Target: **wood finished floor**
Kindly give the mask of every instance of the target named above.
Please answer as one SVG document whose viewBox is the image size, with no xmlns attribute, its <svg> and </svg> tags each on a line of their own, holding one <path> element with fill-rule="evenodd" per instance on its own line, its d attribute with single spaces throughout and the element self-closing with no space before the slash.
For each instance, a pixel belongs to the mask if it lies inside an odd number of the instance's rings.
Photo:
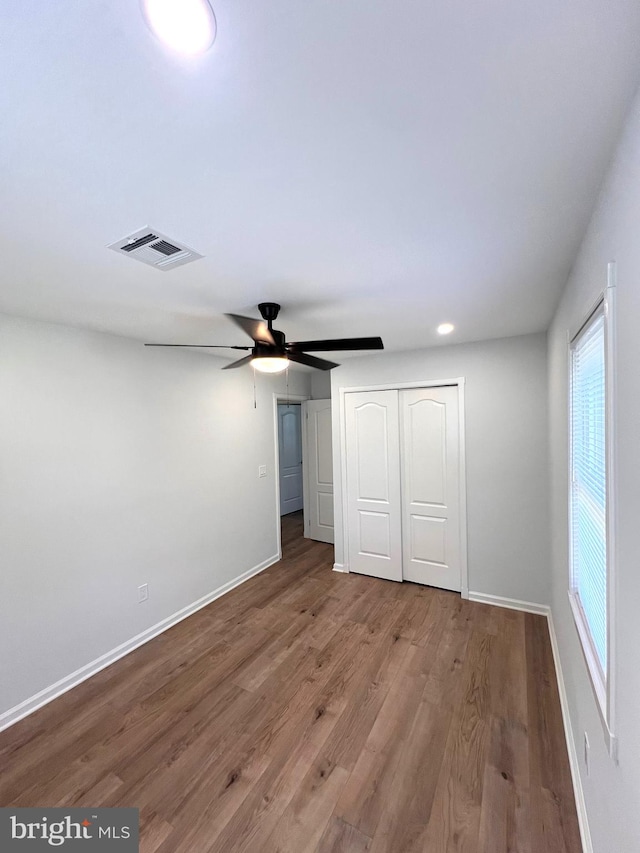
<svg viewBox="0 0 640 853">
<path fill-rule="evenodd" d="M 0 735 L 0 806 L 132 806 L 140 808 L 142 853 L 329 853 L 454 853 L 579 853 L 581 847 L 548 634 L 544 618 L 465 601 L 451 592 L 331 572 L 333 547 L 302 539 L 300 516 L 283 518 L 283 560 Z"/>
</svg>

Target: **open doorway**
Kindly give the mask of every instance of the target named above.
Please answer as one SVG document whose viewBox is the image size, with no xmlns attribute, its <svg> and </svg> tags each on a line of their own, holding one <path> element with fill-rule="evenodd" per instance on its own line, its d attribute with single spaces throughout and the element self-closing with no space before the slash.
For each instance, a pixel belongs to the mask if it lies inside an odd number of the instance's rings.
<svg viewBox="0 0 640 853">
<path fill-rule="evenodd" d="M 278 416 L 279 498 L 281 517 L 296 513 L 302 513 L 303 507 L 303 458 L 302 437 L 301 404 L 289 402 L 278 402 L 277 407 Z"/>
<path fill-rule="evenodd" d="M 331 432 L 331 399 L 313 400 L 302 397 L 283 399 L 274 393 L 276 470 L 279 553 L 283 556 L 303 540 L 311 539 L 334 544 L 333 494 L 333 462 Z"/>
<path fill-rule="evenodd" d="M 302 419 L 302 403 L 309 398 L 292 395 L 286 399 L 274 393 L 275 447 L 276 494 L 278 550 L 281 556 L 285 556 L 304 536 L 303 432 Z"/>
<path fill-rule="evenodd" d="M 283 556 L 287 556 L 304 535 L 303 459 L 301 403 L 277 402 L 278 422 L 278 460 L 279 502 L 281 541 L 281 549 Z"/>
</svg>

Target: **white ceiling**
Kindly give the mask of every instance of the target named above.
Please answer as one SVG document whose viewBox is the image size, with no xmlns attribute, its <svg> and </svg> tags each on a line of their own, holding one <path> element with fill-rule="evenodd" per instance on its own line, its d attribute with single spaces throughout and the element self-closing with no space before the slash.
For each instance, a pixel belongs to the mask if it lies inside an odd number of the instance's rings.
<svg viewBox="0 0 640 853">
<path fill-rule="evenodd" d="M 318 0 L 212 0 L 219 26 L 216 44 L 203 58 L 185 60 L 170 53 L 146 29 L 136 0 L 4 0 L 1 17 L 0 248 L 2 259 L 0 310 L 154 341 L 245 344 L 242 333 L 221 316 L 225 311 L 255 315 L 259 300 L 279 301 L 284 305 L 278 325 L 292 339 L 381 334 L 387 349 L 407 349 L 441 342 L 434 328 L 445 319 L 457 325 L 449 343 L 545 330 L 572 262 L 640 74 L 640 4 L 635 0 L 355 0 L 341 3 Z M 107 250 L 105 245 L 147 224 L 205 254 L 204 260 L 164 273 Z"/>
</svg>

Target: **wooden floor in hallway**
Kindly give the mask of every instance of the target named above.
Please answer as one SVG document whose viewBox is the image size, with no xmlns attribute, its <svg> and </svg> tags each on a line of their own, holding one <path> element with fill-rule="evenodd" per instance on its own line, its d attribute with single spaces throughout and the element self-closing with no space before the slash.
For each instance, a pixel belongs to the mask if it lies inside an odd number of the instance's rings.
<svg viewBox="0 0 640 853">
<path fill-rule="evenodd" d="M 283 518 L 283 559 L 0 735 L 0 806 L 126 806 L 140 808 L 142 853 L 362 853 L 579 853 L 581 847 L 551 650 L 545 618 L 461 600 L 459 595 L 430 588 L 332 572 L 333 546 L 302 539 L 301 514 Z"/>
</svg>

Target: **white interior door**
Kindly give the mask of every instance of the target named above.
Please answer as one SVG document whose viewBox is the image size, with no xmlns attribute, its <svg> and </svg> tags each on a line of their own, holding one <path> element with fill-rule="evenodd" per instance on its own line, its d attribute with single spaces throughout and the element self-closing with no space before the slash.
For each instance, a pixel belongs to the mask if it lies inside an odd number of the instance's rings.
<svg viewBox="0 0 640 853">
<path fill-rule="evenodd" d="M 401 390 L 399 396 L 401 421 L 403 574 L 405 580 L 457 591 L 461 591 L 461 573 L 459 468 L 460 464 L 458 390 L 455 386 Z"/>
<path fill-rule="evenodd" d="M 306 501 L 304 509 L 305 520 L 304 531 L 305 537 L 329 543 L 334 543 L 333 482 L 331 399 L 324 400 L 311 400 L 302 404 L 302 414 L 305 430 L 303 476 L 306 480 Z"/>
<path fill-rule="evenodd" d="M 280 514 L 284 515 L 302 509 L 303 505 L 301 409 L 300 404 L 294 405 L 278 404 L 278 430 L 279 464 Z"/>
<path fill-rule="evenodd" d="M 396 581 L 402 581 L 402 554 L 398 390 L 345 394 L 348 543 L 349 567 L 352 571 Z"/>
</svg>

